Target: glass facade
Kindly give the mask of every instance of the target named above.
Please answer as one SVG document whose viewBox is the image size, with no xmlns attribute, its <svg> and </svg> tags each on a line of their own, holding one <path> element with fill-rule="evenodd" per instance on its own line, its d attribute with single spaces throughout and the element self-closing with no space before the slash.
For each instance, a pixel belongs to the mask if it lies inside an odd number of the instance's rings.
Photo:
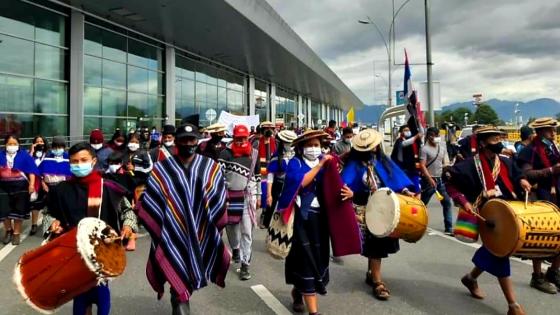
<svg viewBox="0 0 560 315">
<path fill-rule="evenodd" d="M 222 70 L 207 64 L 202 63 L 187 57 L 176 55 L 175 84 L 175 92 L 176 124 L 180 123 L 181 119 L 192 114 L 200 114 L 200 126 L 206 126 L 216 121 L 209 121 L 206 116 L 207 111 L 211 109 L 216 110 L 217 118 L 222 110 L 238 115 L 246 115 L 247 109 L 245 102 L 244 77 L 231 71 Z"/>
<path fill-rule="evenodd" d="M 29 138 L 39 134 L 46 136 L 65 135 L 68 131 L 68 83 L 66 73 L 66 66 L 68 47 L 66 42 L 67 20 L 65 15 L 16 0 L 1 0 L 0 5 L 0 138 L 9 133 L 25 138 Z"/>
<path fill-rule="evenodd" d="M 286 92 L 280 89 L 277 89 L 276 94 L 276 119 L 283 119 L 284 125 L 289 127 L 293 124 L 295 127 L 297 124 L 297 120 L 296 101 L 297 97 Z"/>
<path fill-rule="evenodd" d="M 156 126 L 161 127 L 164 116 L 164 82 L 163 49 L 157 45 L 138 40 L 134 38 L 99 27 L 86 22 L 85 29 L 84 54 L 84 134 L 88 134 L 92 129 L 101 128 L 106 132 L 110 133 L 116 128 L 127 130 L 131 128 Z"/>
<path fill-rule="evenodd" d="M 319 119 L 321 118 L 320 113 L 320 104 L 314 101 L 311 101 L 311 127 L 319 127 Z"/>
<path fill-rule="evenodd" d="M 254 94 L 255 108 L 255 114 L 259 115 L 261 123 L 263 121 L 269 120 L 270 104 L 268 94 L 268 84 L 261 81 L 255 80 L 255 90 Z"/>
</svg>

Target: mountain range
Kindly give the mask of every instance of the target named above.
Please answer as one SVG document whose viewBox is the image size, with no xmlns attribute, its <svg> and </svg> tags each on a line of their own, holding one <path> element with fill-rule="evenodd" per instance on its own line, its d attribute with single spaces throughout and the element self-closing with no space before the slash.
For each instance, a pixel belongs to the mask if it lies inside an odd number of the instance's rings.
<svg viewBox="0 0 560 315">
<path fill-rule="evenodd" d="M 507 122 L 513 120 L 514 116 L 515 105 L 519 104 L 518 109 L 520 112 L 519 114 L 522 118 L 523 122 L 527 122 L 529 118 L 533 117 L 556 116 L 560 111 L 560 103 L 554 99 L 546 98 L 540 98 L 528 102 L 501 100 L 497 99 L 491 99 L 484 102 L 490 105 L 495 110 L 499 117 L 501 119 Z M 386 108 L 386 105 L 366 105 L 360 110 L 356 111 L 355 115 L 357 122 L 368 124 L 377 124 L 379 117 Z M 442 111 L 453 110 L 462 107 L 467 108 L 474 112 L 475 108 L 472 103 L 472 101 L 454 103 L 443 106 Z"/>
</svg>

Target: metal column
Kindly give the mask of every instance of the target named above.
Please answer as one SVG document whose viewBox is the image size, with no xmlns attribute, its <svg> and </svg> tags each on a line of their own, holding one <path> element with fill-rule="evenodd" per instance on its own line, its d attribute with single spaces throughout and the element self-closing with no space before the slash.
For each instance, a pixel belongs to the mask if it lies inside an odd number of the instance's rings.
<svg viewBox="0 0 560 315">
<path fill-rule="evenodd" d="M 170 124 L 175 125 L 176 101 L 176 92 L 175 85 L 176 87 L 175 58 L 175 48 L 166 45 L 165 52 L 165 74 L 166 78 L 165 103 L 165 110 L 167 121 L 164 121 L 164 124 Z"/>
<path fill-rule="evenodd" d="M 78 139 L 91 130 L 84 130 L 84 104 L 83 100 L 84 96 L 84 50 L 83 52 L 85 33 L 84 16 L 82 13 L 72 10 L 70 17 L 71 30 L 70 33 L 70 73 L 69 96 L 70 103 L 69 114 L 69 134 L 71 139 Z M 70 141 L 73 143 L 76 141 Z"/>
<path fill-rule="evenodd" d="M 248 99 L 248 103 L 249 115 L 254 115 L 256 114 L 255 101 L 255 81 L 254 77 L 250 76 L 248 78 L 248 93 L 247 95 Z"/>
</svg>

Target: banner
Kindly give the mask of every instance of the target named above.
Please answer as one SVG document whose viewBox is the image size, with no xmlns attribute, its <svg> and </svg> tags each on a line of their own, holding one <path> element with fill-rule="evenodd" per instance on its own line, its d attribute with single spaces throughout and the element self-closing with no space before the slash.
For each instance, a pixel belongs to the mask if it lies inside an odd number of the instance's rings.
<svg viewBox="0 0 560 315">
<path fill-rule="evenodd" d="M 220 123 L 226 126 L 227 132 L 230 135 L 232 135 L 234 126 L 238 124 L 244 124 L 249 128 L 253 127 L 256 128 L 260 123 L 260 119 L 259 115 L 245 116 L 240 116 L 231 114 L 225 111 L 221 111 L 220 115 L 218 119 L 218 123 Z"/>
<path fill-rule="evenodd" d="M 346 116 L 347 120 L 347 121 L 350 125 L 355 122 L 355 114 L 354 109 L 352 106 L 351 108 L 347 114 Z"/>
</svg>

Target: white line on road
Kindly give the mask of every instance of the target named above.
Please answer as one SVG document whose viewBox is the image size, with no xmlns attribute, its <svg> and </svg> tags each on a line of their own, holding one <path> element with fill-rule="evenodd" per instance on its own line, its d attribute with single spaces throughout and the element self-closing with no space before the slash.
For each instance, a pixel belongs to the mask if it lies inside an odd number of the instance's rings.
<svg viewBox="0 0 560 315">
<path fill-rule="evenodd" d="M 275 297 L 272 294 L 266 287 L 261 284 L 257 285 L 251 286 L 251 288 L 265 303 L 275 314 L 280 315 L 291 315 L 292 313 Z"/>
<path fill-rule="evenodd" d="M 471 247 L 477 249 L 481 247 L 481 244 L 475 243 L 466 243 L 459 240 L 452 236 L 447 235 L 441 232 L 428 228 L 428 235 L 432 236 L 433 235 L 448 239 L 456 242 L 465 246 Z M 524 264 L 531 266 L 532 266 L 532 261 L 530 260 L 523 260 L 519 258 L 515 257 L 510 257 L 511 260 Z"/>
<path fill-rule="evenodd" d="M 1 262 L 18 246 L 15 246 L 10 243 L 6 245 L 0 250 L 0 262 Z M 26 239 L 29 234 L 30 228 L 28 228 L 23 231 L 22 231 L 20 235 L 21 235 L 20 242 L 22 242 Z"/>
</svg>

